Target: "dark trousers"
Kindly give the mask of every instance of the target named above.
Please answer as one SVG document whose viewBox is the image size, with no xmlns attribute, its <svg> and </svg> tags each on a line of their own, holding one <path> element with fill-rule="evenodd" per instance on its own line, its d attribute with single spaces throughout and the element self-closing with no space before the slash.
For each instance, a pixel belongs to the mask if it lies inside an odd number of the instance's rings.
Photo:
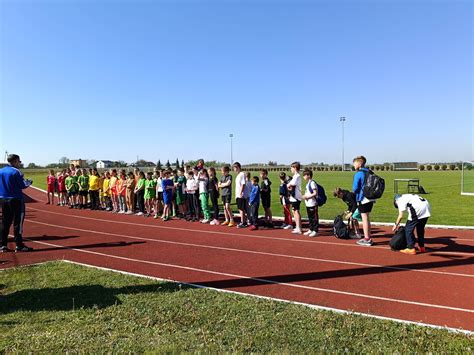
<svg viewBox="0 0 474 355">
<path fill-rule="evenodd" d="M 91 204 L 91 209 L 93 209 L 94 210 L 99 208 L 99 191 L 97 190 L 90 190 L 89 192 Z"/>
<path fill-rule="evenodd" d="M 248 217 L 250 225 L 258 226 L 257 225 L 258 217 L 259 203 L 254 203 L 256 204 L 250 204 L 248 208 Z"/>
<path fill-rule="evenodd" d="M 7 247 L 7 241 L 11 225 L 13 222 L 14 232 L 14 239 L 17 246 L 23 246 L 22 232 L 23 234 L 23 224 L 25 216 L 25 208 L 24 201 L 19 199 L 12 199 L 8 200 L 4 200 L 0 202 L 1 206 L 2 216 L 2 222 L 0 226 L 1 234 L 1 245 Z"/>
<path fill-rule="evenodd" d="M 420 247 L 424 247 L 424 241 L 425 225 L 427 224 L 428 218 L 421 219 L 414 219 L 406 222 L 405 228 L 405 232 L 407 244 L 407 248 L 412 249 L 415 247 L 416 240 L 415 238 L 414 232 L 415 228 L 418 240 L 418 244 Z"/>
<path fill-rule="evenodd" d="M 219 209 L 218 200 L 218 196 L 217 192 L 211 192 L 210 194 L 210 198 L 213 210 L 213 219 L 214 219 L 218 220 L 219 216 Z"/>
<path fill-rule="evenodd" d="M 135 195 L 135 199 L 136 199 L 139 212 L 140 212 L 144 213 L 145 211 L 144 191 L 145 190 L 139 190 Z"/>
<path fill-rule="evenodd" d="M 189 202 L 189 215 L 191 218 L 195 218 L 199 219 L 199 202 L 197 193 L 193 193 L 195 194 L 189 194 L 187 195 Z"/>
<path fill-rule="evenodd" d="M 309 223 L 309 230 L 312 231 L 318 232 L 319 228 L 319 220 L 318 207 L 316 206 L 314 207 L 306 207 Z"/>
</svg>

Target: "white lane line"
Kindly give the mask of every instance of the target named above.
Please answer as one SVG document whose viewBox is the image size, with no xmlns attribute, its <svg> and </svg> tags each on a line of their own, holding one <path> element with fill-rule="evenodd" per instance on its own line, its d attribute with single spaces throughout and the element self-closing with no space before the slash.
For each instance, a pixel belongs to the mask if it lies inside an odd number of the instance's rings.
<svg viewBox="0 0 474 355">
<path fill-rule="evenodd" d="M 382 316 L 367 313 L 357 312 L 335 308 L 311 304 L 283 299 L 246 293 L 230 290 L 222 289 L 211 287 L 169 279 L 165 279 L 147 275 L 129 272 L 116 269 L 103 267 L 64 259 L 59 261 L 67 263 L 73 264 L 96 269 L 113 272 L 125 275 L 149 279 L 162 282 L 171 282 L 185 285 L 197 288 L 208 289 L 219 292 L 240 295 L 240 296 L 257 298 L 272 301 L 282 302 L 307 307 L 313 309 L 333 312 L 341 314 L 354 315 L 384 320 L 388 320 L 404 324 L 414 325 L 436 329 L 445 330 L 455 333 L 460 333 L 470 335 L 474 335 L 474 331 L 464 330 L 465 329 L 454 328 L 419 322 L 405 320 L 401 319 Z"/>
<path fill-rule="evenodd" d="M 439 229 L 452 229 L 459 230 L 457 229 L 470 230 L 474 230 L 474 226 L 442 225 L 438 225 L 428 224 L 427 223 L 426 228 Z M 384 222 L 371 222 L 372 225 L 379 226 L 387 226 L 392 227 L 394 223 Z M 47 191 L 34 186 L 30 186 L 30 188 L 34 189 L 41 192 L 45 194 L 47 193 Z M 320 219 L 320 223 L 324 223 L 331 224 L 334 222 L 332 220 Z M 274 220 L 275 219 L 283 220 L 283 216 L 273 216 Z M 46 200 L 41 199 L 42 202 L 46 202 Z M 465 240 L 473 240 L 471 239 L 464 239 Z M 308 220 L 304 218 L 303 218 L 303 220 Z M 458 240 L 462 240 L 462 239 L 458 239 Z"/>
<path fill-rule="evenodd" d="M 468 309 L 420 302 L 383 297 L 337 290 L 283 282 L 279 282 L 267 279 L 221 272 L 210 270 L 179 265 L 142 260 L 87 250 L 74 248 L 45 242 L 33 241 L 32 242 L 52 247 L 55 247 L 72 250 L 81 253 L 89 254 L 132 262 L 178 269 L 209 274 L 229 277 L 239 279 L 250 280 L 266 284 L 271 284 L 285 286 L 295 288 L 329 293 L 368 299 L 388 302 L 405 304 L 430 308 L 434 308 L 453 311 L 469 313 L 474 313 L 474 309 Z"/>
<path fill-rule="evenodd" d="M 255 239 L 260 239 L 280 241 L 286 241 L 304 243 L 312 243 L 328 245 L 335 245 L 341 247 L 347 247 L 364 248 L 354 243 L 349 244 L 345 243 L 312 240 L 281 238 L 272 237 L 253 234 L 248 234 L 232 233 L 217 231 L 194 229 L 147 224 L 131 222 L 119 221 L 74 215 L 50 211 L 47 211 L 30 207 L 26 208 L 43 213 L 52 214 L 81 219 L 110 223 L 155 228 L 167 230 L 172 230 L 189 232 L 209 234 L 245 237 Z M 439 254 L 452 254 L 468 256 L 472 256 L 472 253 L 456 252 L 452 252 L 434 251 Z M 388 247 L 376 246 L 371 246 L 370 249 L 379 249 L 393 253 Z"/>
<path fill-rule="evenodd" d="M 178 245 L 202 248 L 244 253 L 262 255 L 292 259 L 330 263 L 357 266 L 369 267 L 402 271 L 418 272 L 454 276 L 469 277 L 474 278 L 474 275 L 469 274 L 455 273 L 441 271 L 427 270 L 412 268 L 371 264 L 343 261 L 324 259 L 283 254 L 266 252 L 244 249 L 240 249 L 207 245 L 172 241 L 151 238 L 131 236 L 129 235 L 104 232 L 87 229 L 83 229 L 42 222 L 31 220 L 27 220 L 27 222 L 61 229 L 77 231 L 96 234 L 112 236 L 136 240 L 147 241 L 158 243 Z"/>
</svg>

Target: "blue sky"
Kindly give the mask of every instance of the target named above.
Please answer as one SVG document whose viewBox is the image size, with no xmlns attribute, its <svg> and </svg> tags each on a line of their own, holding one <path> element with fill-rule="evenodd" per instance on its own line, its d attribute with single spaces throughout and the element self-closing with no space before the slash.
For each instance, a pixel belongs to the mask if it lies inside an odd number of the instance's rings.
<svg viewBox="0 0 474 355">
<path fill-rule="evenodd" d="M 341 128 L 338 117 L 346 116 L 346 160 L 363 153 L 370 162 L 401 161 L 448 161 L 474 159 L 472 36 L 473 8 L 471 1 L 404 1 L 296 1 L 183 1 L 1 0 L 0 5 L 0 91 L 0 149 L 21 154 L 23 161 L 43 164 L 56 161 L 61 157 L 135 161 L 137 156 L 151 161 L 203 158 L 230 161 L 229 132 L 234 134 L 234 159 L 243 162 L 291 161 L 340 163 L 341 159 Z"/>
</svg>

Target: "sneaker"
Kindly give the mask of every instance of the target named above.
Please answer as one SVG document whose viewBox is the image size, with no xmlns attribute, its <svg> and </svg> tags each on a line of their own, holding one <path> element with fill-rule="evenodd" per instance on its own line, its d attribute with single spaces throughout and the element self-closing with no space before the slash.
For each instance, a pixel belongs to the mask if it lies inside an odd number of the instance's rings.
<svg viewBox="0 0 474 355">
<path fill-rule="evenodd" d="M 73 209 L 74 207 L 75 206 L 71 205 L 70 204 L 69 209 Z"/>
<path fill-rule="evenodd" d="M 367 240 L 364 238 L 359 240 L 356 243 L 361 246 L 372 246 L 373 243 L 371 239 Z"/>
<path fill-rule="evenodd" d="M 419 247 L 419 252 L 421 253 L 425 253 L 426 252 L 426 248 L 424 247 Z"/>
<path fill-rule="evenodd" d="M 251 225 L 249 228 L 249 230 L 254 231 L 254 230 L 258 230 L 258 227 L 254 225 Z"/>
<path fill-rule="evenodd" d="M 239 223 L 237 226 L 238 229 L 247 228 L 247 225 L 242 223 Z"/>
<path fill-rule="evenodd" d="M 316 237 L 317 236 L 317 232 L 316 231 L 312 231 L 308 236 L 309 237 Z"/>
<path fill-rule="evenodd" d="M 119 214 L 125 214 L 125 211 L 122 210 L 117 213 Z"/>
<path fill-rule="evenodd" d="M 208 219 L 204 219 L 200 222 L 203 224 L 205 224 L 209 223 L 209 220 Z"/>
<path fill-rule="evenodd" d="M 215 220 L 215 225 L 217 225 L 217 226 L 221 224 L 219 221 L 220 220 L 215 219 L 214 222 Z"/>
<path fill-rule="evenodd" d="M 138 216 L 142 216 L 145 215 L 141 212 L 139 212 L 134 215 Z"/>
<path fill-rule="evenodd" d="M 407 248 L 399 251 L 402 253 L 412 255 L 416 255 L 416 251 L 413 247 L 412 249 Z"/>
<path fill-rule="evenodd" d="M 293 226 L 291 225 L 287 225 L 282 229 L 289 230 L 293 229 Z"/>
<path fill-rule="evenodd" d="M 301 235 L 302 233 L 301 229 L 296 228 L 290 233 L 295 234 Z"/>
<path fill-rule="evenodd" d="M 33 251 L 33 248 L 29 247 L 25 246 L 27 245 L 21 245 L 23 246 L 18 246 L 15 248 L 15 252 L 28 252 Z"/>
<path fill-rule="evenodd" d="M 212 220 L 210 223 L 210 225 L 216 225 L 215 220 Z"/>
<path fill-rule="evenodd" d="M 132 211 L 128 211 L 124 214 L 131 215 L 134 213 Z"/>
<path fill-rule="evenodd" d="M 284 228 L 288 225 L 284 223 L 279 227 L 282 229 L 286 229 Z"/>
<path fill-rule="evenodd" d="M 158 213 L 157 215 L 156 213 L 154 216 L 154 219 L 158 219 L 159 217 Z"/>
<path fill-rule="evenodd" d="M 233 227 L 236 226 L 235 222 L 231 221 L 230 221 L 227 226 L 229 227 Z"/>
<path fill-rule="evenodd" d="M 11 249 L 7 248 L 9 247 L 3 246 L 1 247 L 0 248 L 0 252 L 4 253 L 9 252 L 11 252 Z"/>
<path fill-rule="evenodd" d="M 302 234 L 306 236 L 307 236 L 313 232 L 310 230 L 309 230 L 304 233 Z"/>
<path fill-rule="evenodd" d="M 226 226 L 227 224 L 228 226 L 230 222 L 226 220 L 227 221 L 225 221 L 220 225 Z"/>
</svg>

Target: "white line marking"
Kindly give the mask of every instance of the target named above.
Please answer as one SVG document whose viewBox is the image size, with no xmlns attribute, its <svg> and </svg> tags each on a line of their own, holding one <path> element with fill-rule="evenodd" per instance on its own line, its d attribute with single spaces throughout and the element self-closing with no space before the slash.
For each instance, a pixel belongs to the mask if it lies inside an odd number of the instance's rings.
<svg viewBox="0 0 474 355">
<path fill-rule="evenodd" d="M 32 242 L 52 247 L 59 247 L 59 248 L 72 250 L 78 252 L 107 257 L 126 261 L 146 264 L 172 268 L 215 275 L 231 277 L 232 278 L 243 279 L 256 281 L 261 283 L 279 285 L 295 288 L 316 291 L 363 298 L 382 301 L 412 305 L 454 311 L 469 313 L 474 313 L 474 310 L 455 307 L 404 300 L 364 294 L 345 291 L 336 290 L 283 282 L 279 282 L 262 278 L 256 278 L 248 276 L 227 273 L 173 264 L 163 263 L 125 257 L 80 249 L 43 242 L 33 241 Z"/>
<path fill-rule="evenodd" d="M 435 225 L 427 224 L 426 226 L 427 228 L 440 229 L 461 229 L 474 230 L 474 226 L 467 226 L 445 225 Z M 394 223 L 382 222 L 371 222 L 372 225 L 379 226 L 388 226 L 392 227 Z M 38 191 L 45 193 L 47 193 L 47 191 L 34 186 L 30 186 L 30 188 L 32 188 Z M 331 224 L 334 222 L 331 220 L 320 219 L 320 223 L 324 223 Z M 277 216 L 272 217 L 275 219 L 279 219 L 283 220 L 283 217 Z M 43 200 L 41 201 L 45 201 L 47 200 Z"/>
<path fill-rule="evenodd" d="M 28 209 L 44 213 L 52 214 L 75 218 L 118 224 L 138 226 L 161 229 L 210 234 L 244 237 L 255 239 L 262 239 L 280 241 L 287 241 L 303 243 L 312 243 L 330 245 L 335 245 L 341 247 L 353 247 L 361 249 L 362 247 L 354 243 L 349 244 L 340 242 L 333 242 L 313 240 L 282 238 L 278 238 L 253 234 L 228 233 L 219 231 L 215 231 L 175 227 L 156 225 L 118 221 L 74 215 L 50 211 L 28 207 Z M 468 256 L 473 256 L 469 253 L 459 252 L 452 252 L 434 251 L 439 254 L 452 254 Z M 376 246 L 371 246 L 370 249 L 378 249 L 393 253 L 388 247 Z"/>
<path fill-rule="evenodd" d="M 246 297 L 252 297 L 267 300 L 281 302 L 303 306 L 313 309 L 333 312 L 341 314 L 354 315 L 384 320 L 388 320 L 404 324 L 414 325 L 442 330 L 446 330 L 450 332 L 467 334 L 468 335 L 473 335 L 474 331 L 465 330 L 463 329 L 453 328 L 430 324 L 393 318 L 358 312 L 351 311 L 335 308 L 304 303 L 266 296 L 244 293 L 236 291 L 214 288 L 191 283 L 183 282 L 171 279 L 166 279 L 135 273 L 109 268 L 92 265 L 64 259 L 63 262 L 101 270 L 113 272 L 125 275 L 149 279 L 162 282 L 171 282 L 185 285 L 197 288 L 208 289 L 219 292 L 234 294 Z"/>
<path fill-rule="evenodd" d="M 30 220 L 27 220 L 27 222 L 63 229 L 103 235 L 107 235 L 112 236 L 130 239 L 154 242 L 159 243 L 179 245 L 203 248 L 229 251 L 236 252 L 286 258 L 320 262 L 358 266 L 404 271 L 418 272 L 454 276 L 469 277 L 474 278 L 474 275 L 431 270 L 415 269 L 400 267 L 371 264 L 343 261 L 323 259 L 299 256 L 274 253 L 257 251 L 245 249 L 240 249 L 207 245 L 172 241 L 142 237 L 131 236 L 129 235 L 104 232 L 87 229 L 76 228 Z"/>
</svg>

